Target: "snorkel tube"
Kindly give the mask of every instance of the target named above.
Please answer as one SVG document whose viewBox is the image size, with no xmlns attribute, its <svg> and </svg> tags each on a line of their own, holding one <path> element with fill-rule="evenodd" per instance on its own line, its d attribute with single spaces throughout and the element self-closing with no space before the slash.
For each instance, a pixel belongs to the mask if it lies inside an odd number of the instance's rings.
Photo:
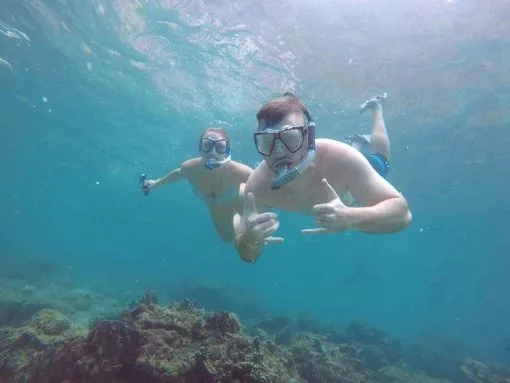
<svg viewBox="0 0 510 383">
<path fill-rule="evenodd" d="M 306 170 L 311 164 L 315 158 L 316 153 L 315 140 L 315 123 L 308 109 L 304 106 L 303 112 L 308 120 L 307 126 L 308 130 L 308 152 L 305 158 L 300 161 L 297 165 L 290 169 L 288 167 L 284 167 L 278 170 L 276 177 L 272 181 L 272 190 L 280 189 L 281 187 L 291 181 Z M 291 97 L 296 98 L 291 92 L 284 93 L 284 97 Z"/>
<path fill-rule="evenodd" d="M 205 161 L 204 165 L 207 169 L 211 170 L 222 167 L 229 163 L 231 160 L 231 149 L 230 146 L 228 150 L 226 153 L 226 157 L 222 160 L 208 159 L 210 160 Z"/>
</svg>

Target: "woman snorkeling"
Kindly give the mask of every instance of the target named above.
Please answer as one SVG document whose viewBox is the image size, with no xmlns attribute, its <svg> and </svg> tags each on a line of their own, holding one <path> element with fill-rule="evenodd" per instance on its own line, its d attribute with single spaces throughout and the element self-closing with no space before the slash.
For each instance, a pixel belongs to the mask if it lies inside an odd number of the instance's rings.
<svg viewBox="0 0 510 383">
<path fill-rule="evenodd" d="M 229 243 L 234 239 L 233 218 L 235 212 L 240 212 L 242 208 L 242 201 L 239 197 L 241 185 L 245 183 L 252 171 L 250 167 L 231 160 L 231 144 L 228 134 L 223 129 L 210 127 L 204 130 L 201 134 L 198 147 L 200 156 L 186 161 L 163 177 L 156 180 L 146 180 L 142 182 L 142 188 L 146 194 L 154 188 L 167 184 L 183 180 L 187 180 L 192 187 L 194 194 L 205 202 L 209 209 L 216 230 L 224 242 Z"/>
</svg>

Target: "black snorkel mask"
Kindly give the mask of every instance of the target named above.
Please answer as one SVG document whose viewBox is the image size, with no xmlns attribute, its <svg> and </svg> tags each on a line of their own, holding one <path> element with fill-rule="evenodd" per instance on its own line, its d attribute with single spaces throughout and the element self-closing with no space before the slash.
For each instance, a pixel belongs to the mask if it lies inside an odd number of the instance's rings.
<svg viewBox="0 0 510 383">
<path fill-rule="evenodd" d="M 303 173 L 312 163 L 315 158 L 316 153 L 315 138 L 315 123 L 309 110 L 303 105 L 303 112 L 307 120 L 308 142 L 308 151 L 306 157 L 301 160 L 298 164 L 291 168 L 286 166 L 279 168 L 275 178 L 273 178 L 271 186 L 273 190 L 279 189 L 283 186 L 297 177 L 298 175 Z M 295 95 L 289 92 L 285 92 L 283 97 L 287 97 L 297 99 Z"/>
</svg>

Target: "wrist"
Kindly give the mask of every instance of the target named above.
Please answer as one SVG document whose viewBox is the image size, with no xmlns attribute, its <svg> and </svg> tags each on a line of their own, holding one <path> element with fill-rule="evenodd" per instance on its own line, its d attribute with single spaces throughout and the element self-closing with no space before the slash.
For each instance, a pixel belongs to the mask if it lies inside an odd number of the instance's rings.
<svg viewBox="0 0 510 383">
<path fill-rule="evenodd" d="M 247 238 L 250 237 L 245 234 L 247 233 L 243 233 L 241 236 L 241 241 L 244 245 L 246 247 L 250 249 L 255 249 L 259 247 L 260 247 L 260 242 L 258 241 L 259 240 Z"/>
<path fill-rule="evenodd" d="M 352 207 L 346 207 L 345 214 L 347 226 L 347 229 L 359 229 L 359 226 L 362 220 L 362 211 L 360 208 Z"/>
<path fill-rule="evenodd" d="M 247 261 L 245 262 L 253 263 L 257 260 L 260 255 L 261 243 L 256 240 L 251 240 L 244 234 L 246 233 L 241 233 L 237 238 L 237 242 L 239 254 L 242 260 Z"/>
</svg>

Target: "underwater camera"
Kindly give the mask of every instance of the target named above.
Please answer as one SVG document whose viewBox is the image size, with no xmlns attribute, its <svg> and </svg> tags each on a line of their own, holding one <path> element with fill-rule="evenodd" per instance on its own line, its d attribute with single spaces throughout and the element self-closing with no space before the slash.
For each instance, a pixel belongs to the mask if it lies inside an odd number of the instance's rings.
<svg viewBox="0 0 510 383">
<path fill-rule="evenodd" d="M 145 173 L 141 173 L 139 177 L 139 182 L 143 192 L 145 196 L 148 196 L 149 194 L 149 189 L 147 183 L 147 177 Z"/>
</svg>

